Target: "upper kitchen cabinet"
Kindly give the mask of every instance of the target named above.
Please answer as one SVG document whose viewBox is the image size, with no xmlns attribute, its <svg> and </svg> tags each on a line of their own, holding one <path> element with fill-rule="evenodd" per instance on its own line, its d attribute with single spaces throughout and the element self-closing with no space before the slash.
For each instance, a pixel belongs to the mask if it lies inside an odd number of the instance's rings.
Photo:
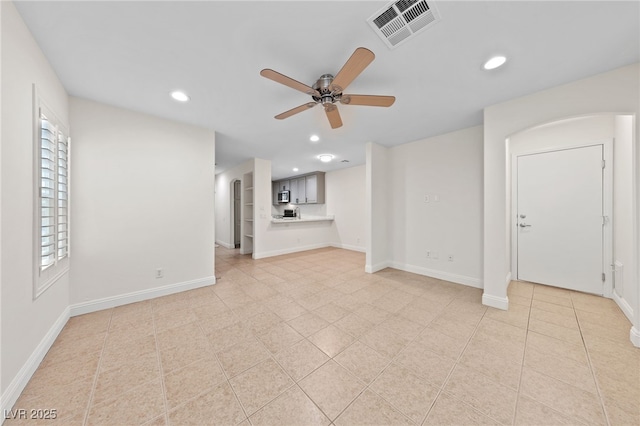
<svg viewBox="0 0 640 426">
<path fill-rule="evenodd" d="M 285 190 L 290 191 L 290 204 L 325 204 L 325 172 L 316 172 L 305 175 L 292 177 L 285 180 L 277 181 L 273 181 L 273 201 L 274 205 L 278 205 L 277 196 L 277 192 Z"/>
<path fill-rule="evenodd" d="M 325 201 L 325 176 L 324 172 L 318 172 L 318 173 L 311 175 L 305 177 L 305 183 L 306 197 L 305 199 L 307 204 L 323 204 Z"/>
<path fill-rule="evenodd" d="M 290 200 L 291 204 L 302 204 L 306 203 L 306 177 L 301 177 L 297 178 L 290 179 Z"/>
<path fill-rule="evenodd" d="M 291 191 L 290 182 L 289 180 L 284 180 L 280 181 L 273 181 L 272 184 L 272 199 L 273 205 L 279 205 L 278 198 L 278 192 L 285 191 Z"/>
</svg>

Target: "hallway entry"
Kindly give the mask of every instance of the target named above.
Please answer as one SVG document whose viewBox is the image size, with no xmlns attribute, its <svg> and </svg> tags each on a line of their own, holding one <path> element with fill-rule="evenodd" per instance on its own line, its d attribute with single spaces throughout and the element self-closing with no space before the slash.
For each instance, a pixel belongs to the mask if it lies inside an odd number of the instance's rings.
<svg viewBox="0 0 640 426">
<path fill-rule="evenodd" d="M 516 220 L 517 248 L 517 279 L 601 295 L 604 291 L 604 238 L 603 227 L 605 223 L 603 185 L 604 151 L 603 144 L 517 156 L 517 216 Z"/>
</svg>

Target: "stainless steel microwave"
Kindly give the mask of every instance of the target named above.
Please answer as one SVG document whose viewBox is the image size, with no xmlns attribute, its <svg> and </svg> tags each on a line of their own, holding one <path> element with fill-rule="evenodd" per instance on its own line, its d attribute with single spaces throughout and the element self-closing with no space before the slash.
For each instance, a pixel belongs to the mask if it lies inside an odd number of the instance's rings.
<svg viewBox="0 0 640 426">
<path fill-rule="evenodd" d="M 279 191 L 278 194 L 278 203 L 289 203 L 290 197 L 290 191 Z"/>
</svg>

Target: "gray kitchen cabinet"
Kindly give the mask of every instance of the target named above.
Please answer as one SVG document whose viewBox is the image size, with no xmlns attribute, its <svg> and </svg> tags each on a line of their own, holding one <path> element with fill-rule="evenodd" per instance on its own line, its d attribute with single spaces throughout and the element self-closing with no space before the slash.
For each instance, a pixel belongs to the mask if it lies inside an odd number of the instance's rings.
<svg viewBox="0 0 640 426">
<path fill-rule="evenodd" d="M 276 181 L 272 182 L 273 194 L 273 204 L 278 206 L 277 193 L 280 191 L 286 190 L 290 191 L 290 204 L 321 204 L 325 203 L 325 172 L 316 172 L 300 176 L 291 177 L 285 180 Z"/>
<path fill-rule="evenodd" d="M 306 203 L 309 204 L 325 204 L 325 172 L 316 172 L 313 174 L 308 175 L 305 177 Z"/>
<path fill-rule="evenodd" d="M 313 204 L 318 203 L 318 180 L 317 175 L 311 175 L 305 177 L 306 202 L 306 203 Z"/>
<path fill-rule="evenodd" d="M 306 204 L 306 179 L 307 178 L 303 177 L 298 178 L 290 179 L 290 184 L 291 190 L 290 199 L 292 204 Z"/>
<path fill-rule="evenodd" d="M 272 181 L 272 201 L 273 205 L 281 205 L 278 201 L 278 192 L 283 191 L 291 191 L 290 180 L 286 180 L 276 181 Z"/>
<path fill-rule="evenodd" d="M 278 201 L 279 183 L 280 182 L 274 181 L 276 182 L 272 182 L 272 201 L 273 205 L 279 205 Z"/>
</svg>

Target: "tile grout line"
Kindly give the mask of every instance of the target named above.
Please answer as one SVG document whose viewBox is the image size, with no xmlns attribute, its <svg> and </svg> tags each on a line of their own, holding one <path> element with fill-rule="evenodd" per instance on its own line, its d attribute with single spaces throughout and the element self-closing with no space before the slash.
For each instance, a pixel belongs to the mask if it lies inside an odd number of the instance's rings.
<svg viewBox="0 0 640 426">
<path fill-rule="evenodd" d="M 159 344 L 157 339 L 158 334 L 156 320 L 155 304 L 153 304 L 151 308 L 152 308 L 152 320 L 154 336 L 154 342 L 156 351 L 156 357 L 159 369 L 160 381 L 163 398 L 165 424 L 168 425 L 170 424 L 169 419 L 167 395 L 166 390 L 164 374 L 161 357 Z"/>
<path fill-rule="evenodd" d="M 203 333 L 206 339 L 208 344 L 212 346 L 213 355 L 217 362 L 225 377 L 227 386 L 230 388 L 233 394 L 245 417 L 245 420 L 251 424 L 252 423 L 242 402 L 238 396 L 235 390 L 230 381 L 231 378 L 227 372 L 223 367 L 222 363 L 217 355 L 222 351 L 216 352 L 211 344 L 210 340 L 207 334 L 199 323 L 201 321 L 198 321 L 198 327 Z M 233 309 L 225 302 L 223 298 L 219 296 L 214 292 L 214 293 L 222 302 L 232 314 L 238 318 L 240 323 L 242 321 L 237 315 Z M 250 367 L 243 371 L 243 372 L 259 364 L 259 363 Z M 238 268 L 230 268 L 227 272 Z M 242 374 L 242 372 L 236 375 L 235 377 L 240 374 Z M 235 346 L 232 345 L 228 347 Z M 225 348 L 224 350 L 229 349 Z"/>
<path fill-rule="evenodd" d="M 611 424 L 602 393 L 599 383 L 596 376 L 590 352 L 586 343 L 581 324 L 574 305 L 573 302 L 573 298 L 571 298 L 571 302 L 574 312 L 575 317 L 583 344 L 589 366 L 590 373 L 594 383 L 602 411 L 607 425 L 611 426 Z"/>
<path fill-rule="evenodd" d="M 527 330 L 527 340 L 529 332 L 543 336 L 564 343 L 569 344 L 575 346 L 581 346 L 573 343 L 562 339 L 551 336 L 532 330 Z M 537 373 L 544 376 L 563 383 L 572 387 L 576 387 L 577 389 L 581 389 L 570 383 L 564 380 L 551 376 L 546 373 L 533 369 Z M 540 401 L 534 397 L 528 397 L 537 403 L 546 407 L 554 412 L 564 415 L 564 413 L 560 412 L 558 409 Z M 587 425 L 582 420 L 577 418 L 574 416 L 569 416 L 573 422 L 577 422 L 581 425 Z M 535 284 L 531 283 L 535 286 L 539 286 L 539 284 Z M 584 348 L 586 352 L 586 345 Z M 568 299 L 572 302 L 571 298 Z M 534 298 L 532 297 L 532 303 Z M 572 307 L 573 309 L 573 302 Z M 584 347 L 584 341 L 583 344 Z M 523 365 L 524 368 L 524 362 Z"/>
<path fill-rule="evenodd" d="M 485 317 L 491 319 L 490 317 L 486 317 L 486 313 L 489 311 L 486 308 L 484 312 L 476 324 L 473 332 L 467 341 L 464 347 L 460 353 L 446 377 L 438 393 L 433 405 L 435 405 L 435 402 L 444 391 L 446 394 L 445 388 L 459 363 L 463 355 L 467 349 L 471 341 L 476 335 L 478 331 L 480 324 Z M 470 407 L 475 411 L 492 420 L 501 425 L 501 422 L 495 419 L 489 414 L 481 411 L 469 404 L 465 401 L 453 396 L 456 400 L 461 402 Z M 501 385 L 497 382 L 483 373 L 479 371 L 477 372 L 487 378 L 494 383 Z M 432 407 L 424 418 L 423 424 L 430 412 L 433 407 Z M 477 371 L 476 368 L 472 370 Z"/>
<path fill-rule="evenodd" d="M 104 352 L 106 348 L 106 344 L 109 336 L 110 329 L 113 316 L 113 308 L 111 308 L 111 315 L 110 315 L 105 334 L 102 347 L 98 361 L 94 378 L 91 389 L 88 403 L 82 425 L 86 426 L 88 422 L 90 412 L 93 404 L 93 400 L 99 376 L 103 358 Z"/>
<path fill-rule="evenodd" d="M 520 367 L 520 372 L 516 394 L 516 402 L 514 407 L 514 411 L 512 419 L 512 424 L 515 425 L 518 412 L 518 408 L 521 394 L 522 384 L 522 378 L 524 371 L 526 354 L 527 350 L 527 346 L 529 334 L 529 327 L 531 320 L 531 312 L 533 307 L 533 303 L 535 290 L 535 283 L 532 289 L 530 302 L 529 307 L 525 337 L 524 347 L 521 360 Z"/>
</svg>

